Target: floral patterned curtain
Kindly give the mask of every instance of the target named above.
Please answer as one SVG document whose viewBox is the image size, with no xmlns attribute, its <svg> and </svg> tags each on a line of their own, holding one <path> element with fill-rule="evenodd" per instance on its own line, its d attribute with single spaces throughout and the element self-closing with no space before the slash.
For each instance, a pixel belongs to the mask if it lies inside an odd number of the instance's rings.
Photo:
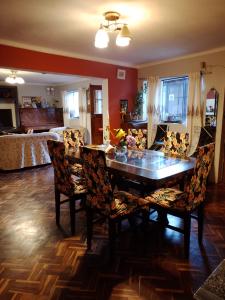
<svg viewBox="0 0 225 300">
<path fill-rule="evenodd" d="M 203 77 L 201 77 L 200 72 L 195 72 L 197 73 L 192 73 L 188 74 L 189 80 L 188 100 L 187 119 L 187 127 L 189 134 L 190 148 L 189 152 L 189 156 L 193 154 L 197 146 L 199 139 L 201 128 L 203 125 L 203 121 L 204 109 L 203 111 L 204 103 L 204 95 L 205 91 Z"/>
<path fill-rule="evenodd" d="M 148 147 L 149 147 L 153 144 L 155 137 L 157 128 L 157 124 L 159 124 L 160 120 L 160 107 L 161 87 L 161 82 L 159 77 L 155 76 L 152 76 L 148 78 L 148 89 L 147 104 L 148 124 Z"/>
</svg>

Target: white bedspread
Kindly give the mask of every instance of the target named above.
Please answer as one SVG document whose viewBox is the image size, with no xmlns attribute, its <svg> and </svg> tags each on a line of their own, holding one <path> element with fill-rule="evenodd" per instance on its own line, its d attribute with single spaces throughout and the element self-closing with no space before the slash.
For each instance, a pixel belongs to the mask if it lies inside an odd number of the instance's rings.
<svg viewBox="0 0 225 300">
<path fill-rule="evenodd" d="M 50 163 L 50 159 L 47 144 L 47 140 L 50 139 L 59 140 L 59 136 L 57 133 L 49 132 L 42 132 L 44 133 L 22 134 L 16 134 L 0 136 L 0 169 L 5 170 L 11 170 L 40 165 Z"/>
</svg>

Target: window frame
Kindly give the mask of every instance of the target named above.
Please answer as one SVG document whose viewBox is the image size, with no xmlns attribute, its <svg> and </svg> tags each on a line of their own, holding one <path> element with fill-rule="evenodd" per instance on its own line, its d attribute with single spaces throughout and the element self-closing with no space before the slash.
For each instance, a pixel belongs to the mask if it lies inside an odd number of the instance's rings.
<svg viewBox="0 0 225 300">
<path fill-rule="evenodd" d="M 181 76 L 177 76 L 160 78 L 161 84 L 160 103 L 160 108 L 161 106 L 160 112 L 160 123 L 165 123 L 172 124 L 170 123 L 185 125 L 187 124 L 187 120 L 188 102 L 188 95 L 189 83 L 189 79 L 188 75 L 185 75 Z M 166 114 L 164 107 L 164 101 L 163 96 L 164 98 L 163 91 L 163 85 L 165 81 L 170 82 L 168 81 L 185 80 L 183 79 L 187 80 L 186 85 L 184 83 L 184 86 L 186 90 L 186 109 L 185 107 L 186 112 L 185 114 L 182 110 L 181 116 L 181 120 L 165 120 L 165 117 L 162 116 Z M 183 99 L 185 98 L 183 97 L 182 97 Z M 167 102 L 169 101 L 168 99 Z"/>
</svg>

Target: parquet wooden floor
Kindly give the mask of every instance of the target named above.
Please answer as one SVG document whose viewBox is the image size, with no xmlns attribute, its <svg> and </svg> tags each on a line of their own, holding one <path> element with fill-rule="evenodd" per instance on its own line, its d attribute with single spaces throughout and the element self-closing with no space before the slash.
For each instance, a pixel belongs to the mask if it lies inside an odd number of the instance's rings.
<svg viewBox="0 0 225 300">
<path fill-rule="evenodd" d="M 116 246 L 116 260 L 110 264 L 108 260 L 108 244 L 105 225 L 101 224 L 95 227 L 93 251 L 88 253 L 86 249 L 85 228 L 85 215 L 81 212 L 77 221 L 76 236 L 70 236 L 67 203 L 62 210 L 62 228 L 56 228 L 55 221 L 53 183 L 53 171 L 50 165 L 39 168 L 5 174 L 0 174 L 0 300 L 27 300 L 86 299 L 137 300 L 141 299 L 156 300 L 167 300 L 192 299 L 193 294 L 196 290 L 225 256 L 225 224 L 224 220 L 225 210 L 224 198 L 225 192 L 225 187 L 221 185 L 209 186 L 206 208 L 204 239 L 204 247 L 200 249 L 197 240 L 197 230 L 196 221 L 192 220 L 191 249 L 189 261 L 183 258 L 183 237 L 178 233 L 166 230 L 164 238 L 160 238 L 156 227 L 149 226 L 148 232 L 143 233 L 139 227 L 135 233 L 127 230 L 123 231 Z"/>
</svg>

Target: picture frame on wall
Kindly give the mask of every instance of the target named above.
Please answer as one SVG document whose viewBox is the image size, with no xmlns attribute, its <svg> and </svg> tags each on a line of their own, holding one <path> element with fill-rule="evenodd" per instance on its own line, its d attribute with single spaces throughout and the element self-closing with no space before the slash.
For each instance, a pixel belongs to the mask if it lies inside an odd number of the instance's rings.
<svg viewBox="0 0 225 300">
<path fill-rule="evenodd" d="M 121 80 L 125 80 L 126 76 L 126 70 L 121 69 L 117 69 L 117 79 Z"/>
<path fill-rule="evenodd" d="M 32 106 L 32 104 L 31 97 L 27 96 L 23 96 L 22 99 L 22 103 L 24 108 L 31 108 Z"/>
<path fill-rule="evenodd" d="M 120 111 L 121 113 L 126 114 L 128 111 L 128 100 L 126 99 L 121 99 L 120 102 Z"/>
</svg>

